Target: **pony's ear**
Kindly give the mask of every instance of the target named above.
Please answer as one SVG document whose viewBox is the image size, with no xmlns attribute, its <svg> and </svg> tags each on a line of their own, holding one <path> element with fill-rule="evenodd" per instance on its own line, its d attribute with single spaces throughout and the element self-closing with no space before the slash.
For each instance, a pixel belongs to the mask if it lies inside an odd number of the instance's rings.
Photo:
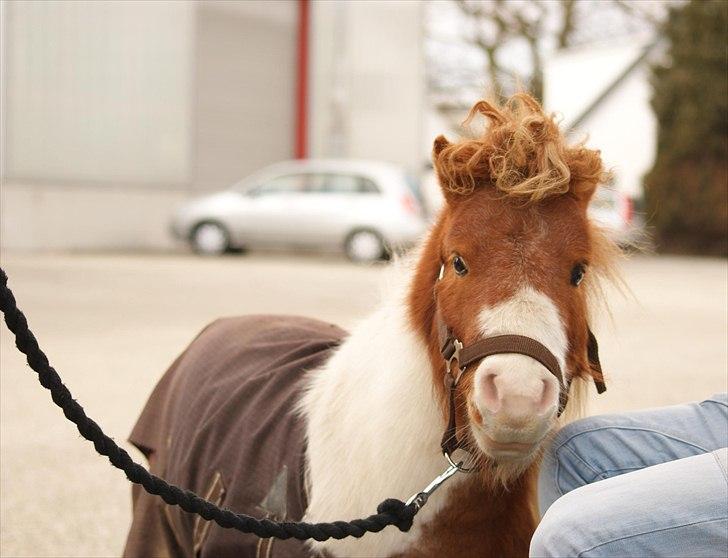
<svg viewBox="0 0 728 558">
<path fill-rule="evenodd" d="M 443 161 L 441 160 L 441 156 L 444 150 L 452 144 L 442 135 L 438 135 L 433 142 L 432 159 L 438 182 L 442 193 L 447 204 L 451 205 L 455 200 L 455 195 L 448 187 L 450 179 L 447 172 L 445 171 Z"/>
<path fill-rule="evenodd" d="M 598 187 L 598 182 L 590 181 L 577 181 L 572 187 L 573 194 L 584 206 L 588 206 Z"/>
<path fill-rule="evenodd" d="M 435 138 L 433 145 L 433 160 L 436 165 L 438 157 L 443 150 L 447 147 L 451 145 L 449 141 L 442 135 L 440 135 Z"/>
<path fill-rule="evenodd" d="M 582 146 L 578 146 L 567 150 L 567 154 L 571 177 L 570 189 L 574 196 L 586 206 L 591 200 L 597 189 L 600 184 L 608 183 L 611 179 L 611 174 L 604 169 L 600 151 L 588 149 Z"/>
<path fill-rule="evenodd" d="M 454 159 L 463 154 L 454 153 L 454 146 L 443 135 L 439 135 L 434 139 L 432 155 L 433 164 L 441 190 L 446 202 L 451 205 L 464 198 L 473 191 L 473 185 L 463 183 L 464 179 L 461 174 L 455 171 Z"/>
</svg>

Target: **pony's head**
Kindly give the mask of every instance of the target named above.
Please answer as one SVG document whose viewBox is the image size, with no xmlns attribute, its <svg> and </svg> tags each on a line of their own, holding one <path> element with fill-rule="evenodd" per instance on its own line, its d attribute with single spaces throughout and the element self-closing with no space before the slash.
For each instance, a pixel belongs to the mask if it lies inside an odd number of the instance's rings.
<svg viewBox="0 0 728 558">
<path fill-rule="evenodd" d="M 449 392 L 443 380 L 448 372 L 441 351 L 438 328 L 443 322 L 465 346 L 496 335 L 515 334 L 535 339 L 557 359 L 565 384 L 580 378 L 602 378 L 588 361 L 588 294 L 598 276 L 607 273 L 615 248 L 587 219 L 587 206 L 604 174 L 599 152 L 567 144 L 552 116 L 545 114 L 537 102 L 526 94 L 517 94 L 503 107 L 480 100 L 472 109 L 468 120 L 481 113 L 489 123 L 480 137 L 449 143 L 442 135 L 434 141 L 433 160 L 446 203 L 421 253 L 409 301 L 413 323 L 428 345 L 434 377 L 433 382 L 447 417 L 449 405 Z M 500 471 L 503 480 L 529 465 L 557 420 L 561 384 L 554 374 L 536 359 L 521 353 L 494 354 L 472 363 L 455 390 L 457 435 L 484 465 Z"/>
</svg>

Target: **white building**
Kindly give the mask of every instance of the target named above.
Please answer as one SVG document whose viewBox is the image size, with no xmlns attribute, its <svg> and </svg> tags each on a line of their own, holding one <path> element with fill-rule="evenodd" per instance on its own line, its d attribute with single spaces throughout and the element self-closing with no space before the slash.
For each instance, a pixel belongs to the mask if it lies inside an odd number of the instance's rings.
<svg viewBox="0 0 728 558">
<path fill-rule="evenodd" d="M 7 249 L 159 249 L 172 244 L 166 230 L 172 210 L 187 197 L 227 186 L 266 164 L 298 156 L 338 156 L 385 159 L 416 169 L 421 162 L 421 118 L 424 93 L 421 3 L 404 1 L 361 1 L 339 2 L 296 0 L 93 2 L 8 0 L 0 3 L 2 46 L 2 185 L 0 189 L 0 247 Z"/>
<path fill-rule="evenodd" d="M 560 52 L 545 64 L 545 82 L 544 103 L 547 109 L 562 114 L 562 129 L 571 130 L 573 139 L 587 138 L 587 145 L 601 150 L 604 163 L 615 174 L 615 187 L 632 198 L 642 198 L 642 178 L 652 167 L 656 153 L 657 123 L 650 102 L 652 91 L 650 84 L 650 63 L 659 51 L 659 45 L 651 38 L 635 38 L 614 43 L 583 46 Z"/>
</svg>

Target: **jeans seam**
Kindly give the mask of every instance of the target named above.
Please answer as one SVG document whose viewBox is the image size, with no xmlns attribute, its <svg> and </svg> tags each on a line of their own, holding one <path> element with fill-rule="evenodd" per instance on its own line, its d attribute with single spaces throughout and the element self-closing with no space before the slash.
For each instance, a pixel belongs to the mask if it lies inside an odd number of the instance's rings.
<svg viewBox="0 0 728 558">
<path fill-rule="evenodd" d="M 585 553 L 590 552 L 600 547 L 616 542 L 653 533 L 658 533 L 675 529 L 720 521 L 727 521 L 728 518 L 724 517 L 717 517 L 717 518 L 702 520 L 690 523 L 671 526 L 658 529 L 650 530 L 622 537 L 618 537 L 614 539 L 600 543 L 578 553 L 577 558 L 582 558 Z"/>
<path fill-rule="evenodd" d="M 558 497 L 555 499 L 564 495 L 561 489 L 559 482 L 561 465 L 560 461 L 556 458 L 556 465 L 554 468 L 554 484 L 558 493 Z"/>
<path fill-rule="evenodd" d="M 723 464 L 715 452 L 710 452 L 713 457 L 718 467 L 727 483 L 728 483 L 728 474 L 725 469 Z"/>
<path fill-rule="evenodd" d="M 617 473 L 626 471 L 630 471 L 630 472 L 643 469 L 651 465 L 642 465 L 644 466 L 627 467 L 616 469 L 607 469 L 595 474 L 588 482 L 588 484 L 594 483 L 597 479 L 602 480 L 606 479 L 598 479 L 602 475 L 608 475 L 612 473 Z"/>
<path fill-rule="evenodd" d="M 700 403 L 699 405 L 701 405 L 704 403 L 712 403 L 720 405 L 724 407 L 728 408 L 728 404 L 722 401 L 720 401 L 713 399 L 707 399 Z"/>
<path fill-rule="evenodd" d="M 587 468 L 594 474 L 594 478 L 600 474 L 596 469 L 595 469 L 572 449 L 571 447 L 567 446 L 562 446 L 557 449 L 556 452 L 560 452 L 562 450 L 567 450 L 578 460 Z M 557 457 L 556 461 L 558 465 L 557 470 L 556 481 L 556 485 L 560 495 L 563 496 L 564 494 L 560 484 L 560 474 L 561 458 Z"/>
<path fill-rule="evenodd" d="M 610 425 L 608 426 L 600 426 L 588 430 L 584 430 L 574 434 L 554 448 L 554 451 L 557 451 L 576 438 L 584 434 L 587 434 L 604 430 L 623 430 L 640 431 L 653 433 L 690 446 L 698 449 L 705 453 L 709 450 L 698 445 L 673 435 L 667 434 L 658 430 L 649 428 L 641 427 L 619 426 Z"/>
</svg>

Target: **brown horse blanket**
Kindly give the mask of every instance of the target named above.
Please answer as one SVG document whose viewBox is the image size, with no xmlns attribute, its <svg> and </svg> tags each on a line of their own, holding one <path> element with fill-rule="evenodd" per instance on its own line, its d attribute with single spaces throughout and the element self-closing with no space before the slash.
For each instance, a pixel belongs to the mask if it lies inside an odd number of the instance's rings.
<svg viewBox="0 0 728 558">
<path fill-rule="evenodd" d="M 305 455 L 304 424 L 295 412 L 306 372 L 323 365 L 345 335 L 344 331 L 333 325 L 310 319 L 284 316 L 251 316 L 218 320 L 203 330 L 166 372 L 152 393 L 130 437 L 130 441 L 147 456 L 152 472 L 171 483 L 190 490 L 223 507 L 260 518 L 296 521 L 302 518 L 307 505 L 304 475 Z M 137 484 L 132 488 L 133 518 L 124 553 L 127 557 L 299 557 L 307 554 L 302 542 L 264 539 L 219 527 L 147 493 Z"/>
</svg>

